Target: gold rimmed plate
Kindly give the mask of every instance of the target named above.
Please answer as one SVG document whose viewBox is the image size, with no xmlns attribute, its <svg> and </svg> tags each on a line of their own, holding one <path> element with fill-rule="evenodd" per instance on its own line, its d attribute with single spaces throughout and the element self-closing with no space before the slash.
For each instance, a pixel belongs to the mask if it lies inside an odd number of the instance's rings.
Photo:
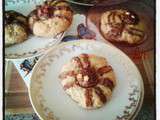
<svg viewBox="0 0 160 120">
<path fill-rule="evenodd" d="M 91 120 L 95 120 L 99 119 L 104 120 L 108 119 L 109 120 L 129 120 L 135 117 L 140 108 L 143 101 L 144 90 L 143 85 L 143 81 L 141 76 L 136 66 L 123 52 L 116 48 L 112 46 L 105 43 L 95 41 L 87 40 L 78 40 L 76 41 L 72 41 L 61 44 L 49 50 L 38 62 L 33 70 L 33 75 L 32 73 L 29 89 L 29 94 L 32 105 L 34 109 L 40 118 L 46 120 L 80 120 L 84 119 Z M 114 90 L 113 89 L 113 94 L 111 100 L 106 103 L 102 108 L 93 110 L 87 110 L 82 108 L 75 103 L 64 91 L 60 83 L 58 76 L 60 72 L 62 66 L 67 62 L 73 57 L 78 55 L 82 53 L 94 54 L 96 55 L 105 57 L 113 68 L 117 79 L 117 84 Z M 66 107 L 69 110 L 65 110 Z"/>
</svg>

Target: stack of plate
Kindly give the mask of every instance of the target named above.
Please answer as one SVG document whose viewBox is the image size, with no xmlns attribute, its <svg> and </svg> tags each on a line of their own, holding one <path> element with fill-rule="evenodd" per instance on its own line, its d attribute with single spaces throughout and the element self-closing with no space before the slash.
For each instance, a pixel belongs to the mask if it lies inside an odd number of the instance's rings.
<svg viewBox="0 0 160 120">
<path fill-rule="evenodd" d="M 122 52 L 118 49 L 110 45 L 105 44 L 105 43 L 87 40 L 80 40 L 68 42 L 61 44 L 54 48 L 50 50 L 39 60 L 34 69 L 32 74 L 30 86 L 29 90 L 31 102 L 40 118 L 47 120 L 51 119 L 56 120 L 83 120 L 81 119 L 88 120 L 97 120 L 99 119 L 104 120 L 108 119 L 109 120 L 129 120 L 134 118 L 138 112 L 141 107 L 143 99 L 144 92 L 143 83 L 141 76 L 138 70 L 132 61 Z M 117 81 L 117 85 L 113 91 L 113 95 L 110 101 L 103 107 L 99 109 L 93 110 L 85 110 L 80 107 L 65 94 L 59 80 L 58 75 L 62 66 L 67 62 L 73 57 L 82 53 L 88 53 L 97 55 L 105 57 L 113 68 L 116 75 Z"/>
</svg>

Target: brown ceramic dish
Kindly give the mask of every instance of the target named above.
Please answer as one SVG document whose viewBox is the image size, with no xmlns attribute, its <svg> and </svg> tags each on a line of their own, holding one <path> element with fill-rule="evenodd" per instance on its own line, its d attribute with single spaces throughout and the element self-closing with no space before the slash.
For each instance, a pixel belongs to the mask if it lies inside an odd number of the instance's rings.
<svg viewBox="0 0 160 120">
<path fill-rule="evenodd" d="M 96 26 L 97 30 L 95 31 L 99 31 L 99 33 L 104 39 L 104 41 L 109 42 L 122 50 L 127 53 L 133 53 L 137 50 L 139 50 L 139 52 L 144 52 L 153 49 L 154 43 L 154 32 L 153 15 L 153 11 L 150 7 L 143 4 L 143 3 L 138 2 L 134 2 L 128 1 L 130 2 L 123 3 L 119 5 L 110 7 L 92 7 L 89 11 L 87 15 L 87 18 L 86 23 L 89 29 L 96 30 L 94 29 L 93 29 L 93 25 Z M 130 45 L 132 44 L 128 44 L 125 42 L 118 43 L 113 41 L 108 41 L 104 35 L 102 33 L 100 29 L 100 23 L 102 14 L 107 11 L 113 10 L 114 9 L 126 9 L 132 11 L 133 11 L 144 21 L 147 26 L 146 31 L 147 39 L 145 36 L 143 40 L 142 40 L 136 44 Z"/>
</svg>

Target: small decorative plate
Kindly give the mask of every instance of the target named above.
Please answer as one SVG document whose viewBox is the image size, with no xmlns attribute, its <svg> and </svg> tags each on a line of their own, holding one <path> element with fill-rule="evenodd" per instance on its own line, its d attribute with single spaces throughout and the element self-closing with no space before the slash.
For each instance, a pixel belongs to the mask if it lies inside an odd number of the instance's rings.
<svg viewBox="0 0 160 120">
<path fill-rule="evenodd" d="M 47 50 L 51 47 L 58 44 L 60 42 L 64 35 L 64 32 L 63 32 L 59 34 L 58 35 L 51 38 L 35 37 L 37 36 L 30 35 L 29 38 L 25 41 L 21 43 L 14 45 L 13 45 L 9 47 L 5 47 L 5 58 L 8 59 L 21 59 L 33 57 L 41 55 Z M 5 10 L 14 10 L 18 12 L 22 13 L 22 14 L 27 16 L 35 7 L 37 5 L 43 2 L 43 0 L 24 1 L 11 1 L 7 0 L 5 3 Z M 18 6 L 20 7 L 17 7 Z"/>
<path fill-rule="evenodd" d="M 29 94 L 32 106 L 40 118 L 46 120 L 99 120 L 97 119 L 104 120 L 128 120 L 133 119 L 138 112 L 141 106 L 143 99 L 144 91 L 142 78 L 137 68 L 131 60 L 122 52 L 118 49 L 112 46 L 105 43 L 95 41 L 87 40 L 78 40 L 76 41 L 72 41 L 63 43 L 58 45 L 58 46 L 51 49 L 42 57 L 34 67 L 29 89 Z M 113 91 L 112 99 L 106 103 L 102 108 L 93 110 L 87 110 L 82 108 L 75 103 L 64 91 L 60 83 L 58 76 L 60 72 L 62 66 L 67 62 L 73 57 L 78 55 L 82 53 L 88 53 L 97 55 L 105 57 L 113 68 L 117 79 L 117 85 Z"/>
</svg>

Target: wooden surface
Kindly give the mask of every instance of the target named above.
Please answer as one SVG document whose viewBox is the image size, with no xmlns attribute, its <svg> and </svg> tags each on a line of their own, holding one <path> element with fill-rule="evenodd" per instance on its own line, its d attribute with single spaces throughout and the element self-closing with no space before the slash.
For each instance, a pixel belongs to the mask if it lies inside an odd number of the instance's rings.
<svg viewBox="0 0 160 120">
<path fill-rule="evenodd" d="M 23 80 L 19 74 L 18 73 L 18 72 L 12 63 L 9 63 L 8 66 L 8 72 L 6 73 L 5 86 L 6 90 L 5 88 L 5 92 L 6 106 L 5 104 L 6 110 L 8 110 L 10 112 L 16 112 L 20 113 L 18 112 L 23 112 L 28 111 L 26 112 L 33 111 L 30 102 L 28 95 L 28 91 L 26 86 Z"/>
</svg>

